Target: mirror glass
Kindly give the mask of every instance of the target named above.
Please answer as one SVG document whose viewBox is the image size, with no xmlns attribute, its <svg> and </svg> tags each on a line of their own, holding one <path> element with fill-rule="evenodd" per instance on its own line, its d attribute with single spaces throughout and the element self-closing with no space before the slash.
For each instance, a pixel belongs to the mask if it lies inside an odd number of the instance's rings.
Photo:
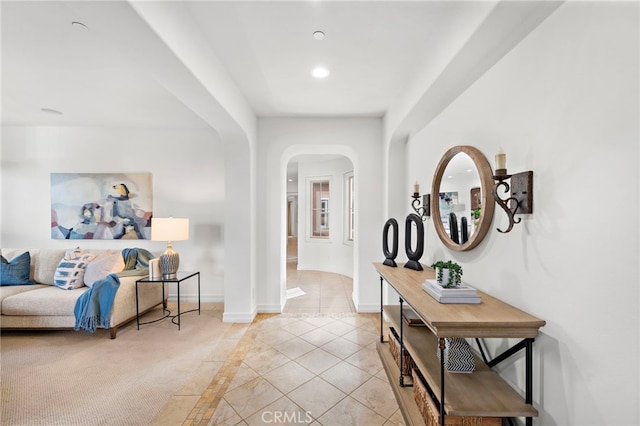
<svg viewBox="0 0 640 426">
<path fill-rule="evenodd" d="M 434 225 L 440 238 L 446 246 L 456 251 L 468 250 L 478 245 L 484 238 L 493 218 L 494 204 L 490 193 L 493 182 L 491 168 L 487 160 L 481 152 L 471 146 L 458 146 L 447 151 L 441 160 L 434 176 L 432 191 L 432 200 L 438 200 L 432 204 Z"/>
</svg>

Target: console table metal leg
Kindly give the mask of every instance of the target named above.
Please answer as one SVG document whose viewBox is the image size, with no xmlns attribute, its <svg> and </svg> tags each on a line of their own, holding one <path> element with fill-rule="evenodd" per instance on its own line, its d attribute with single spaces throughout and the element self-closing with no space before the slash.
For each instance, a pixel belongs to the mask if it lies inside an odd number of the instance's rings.
<svg viewBox="0 0 640 426">
<path fill-rule="evenodd" d="M 177 311 L 178 309 L 177 316 L 177 322 L 178 328 L 180 331 L 181 324 L 181 320 L 180 297 L 180 282 L 178 282 L 177 285 Z"/>
<path fill-rule="evenodd" d="M 440 410 L 440 425 L 445 426 L 445 366 L 444 362 L 445 358 L 445 338 L 439 338 L 440 363 L 441 373 L 441 379 Z"/>
<path fill-rule="evenodd" d="M 199 316 L 201 312 L 201 308 L 200 283 L 200 274 L 198 271 L 198 312 Z"/>
<path fill-rule="evenodd" d="M 408 386 L 412 385 L 405 385 L 404 380 L 404 357 L 406 350 L 404 346 L 403 331 L 403 320 L 402 316 L 404 299 L 399 298 L 400 308 L 400 314 L 399 323 L 400 327 L 399 346 L 400 368 L 400 386 L 403 387 Z"/>
<path fill-rule="evenodd" d="M 383 327 L 383 279 L 384 278 L 380 277 L 380 342 L 382 343 L 384 342 Z"/>
<path fill-rule="evenodd" d="M 525 341 L 525 352 L 526 372 L 525 387 L 526 385 L 525 394 L 525 401 L 528 405 L 533 403 L 533 347 L 533 343 L 534 339 L 528 337 Z M 526 417 L 526 426 L 532 426 L 533 422 L 532 417 Z"/>
</svg>

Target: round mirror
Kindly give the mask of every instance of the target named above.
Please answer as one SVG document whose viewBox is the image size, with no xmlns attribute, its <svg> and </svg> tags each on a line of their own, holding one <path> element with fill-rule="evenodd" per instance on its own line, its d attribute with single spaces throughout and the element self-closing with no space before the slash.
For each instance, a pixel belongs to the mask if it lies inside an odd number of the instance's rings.
<svg viewBox="0 0 640 426">
<path fill-rule="evenodd" d="M 437 167 L 432 184 L 432 216 L 437 233 L 442 242 L 449 248 L 455 251 L 463 251 L 472 249 L 481 242 L 491 225 L 495 204 L 490 192 L 493 185 L 492 169 L 486 157 L 477 149 L 471 146 L 457 146 L 450 149 L 444 154 Z"/>
</svg>

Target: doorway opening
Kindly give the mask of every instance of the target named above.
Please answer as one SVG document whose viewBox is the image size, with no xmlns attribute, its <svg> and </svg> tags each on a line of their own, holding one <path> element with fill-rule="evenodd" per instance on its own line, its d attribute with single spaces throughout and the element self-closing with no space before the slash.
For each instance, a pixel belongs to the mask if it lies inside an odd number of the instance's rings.
<svg viewBox="0 0 640 426">
<path fill-rule="evenodd" d="M 353 199 L 353 166 L 349 158 L 339 155 L 298 155 L 287 163 L 286 248 L 286 279 L 287 299 L 283 313 L 356 313 L 353 301 L 353 232 L 348 228 L 352 222 L 353 206 L 349 201 Z"/>
</svg>

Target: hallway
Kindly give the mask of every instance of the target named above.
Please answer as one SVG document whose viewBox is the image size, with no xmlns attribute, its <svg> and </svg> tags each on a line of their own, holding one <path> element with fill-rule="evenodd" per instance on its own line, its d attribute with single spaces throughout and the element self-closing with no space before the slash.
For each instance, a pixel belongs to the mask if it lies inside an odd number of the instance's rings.
<svg viewBox="0 0 640 426">
<path fill-rule="evenodd" d="M 297 238 L 289 237 L 287 251 L 287 288 L 288 298 L 283 313 L 356 313 L 355 307 L 352 301 L 353 281 L 350 277 L 334 273 L 319 271 L 297 271 Z"/>
</svg>

